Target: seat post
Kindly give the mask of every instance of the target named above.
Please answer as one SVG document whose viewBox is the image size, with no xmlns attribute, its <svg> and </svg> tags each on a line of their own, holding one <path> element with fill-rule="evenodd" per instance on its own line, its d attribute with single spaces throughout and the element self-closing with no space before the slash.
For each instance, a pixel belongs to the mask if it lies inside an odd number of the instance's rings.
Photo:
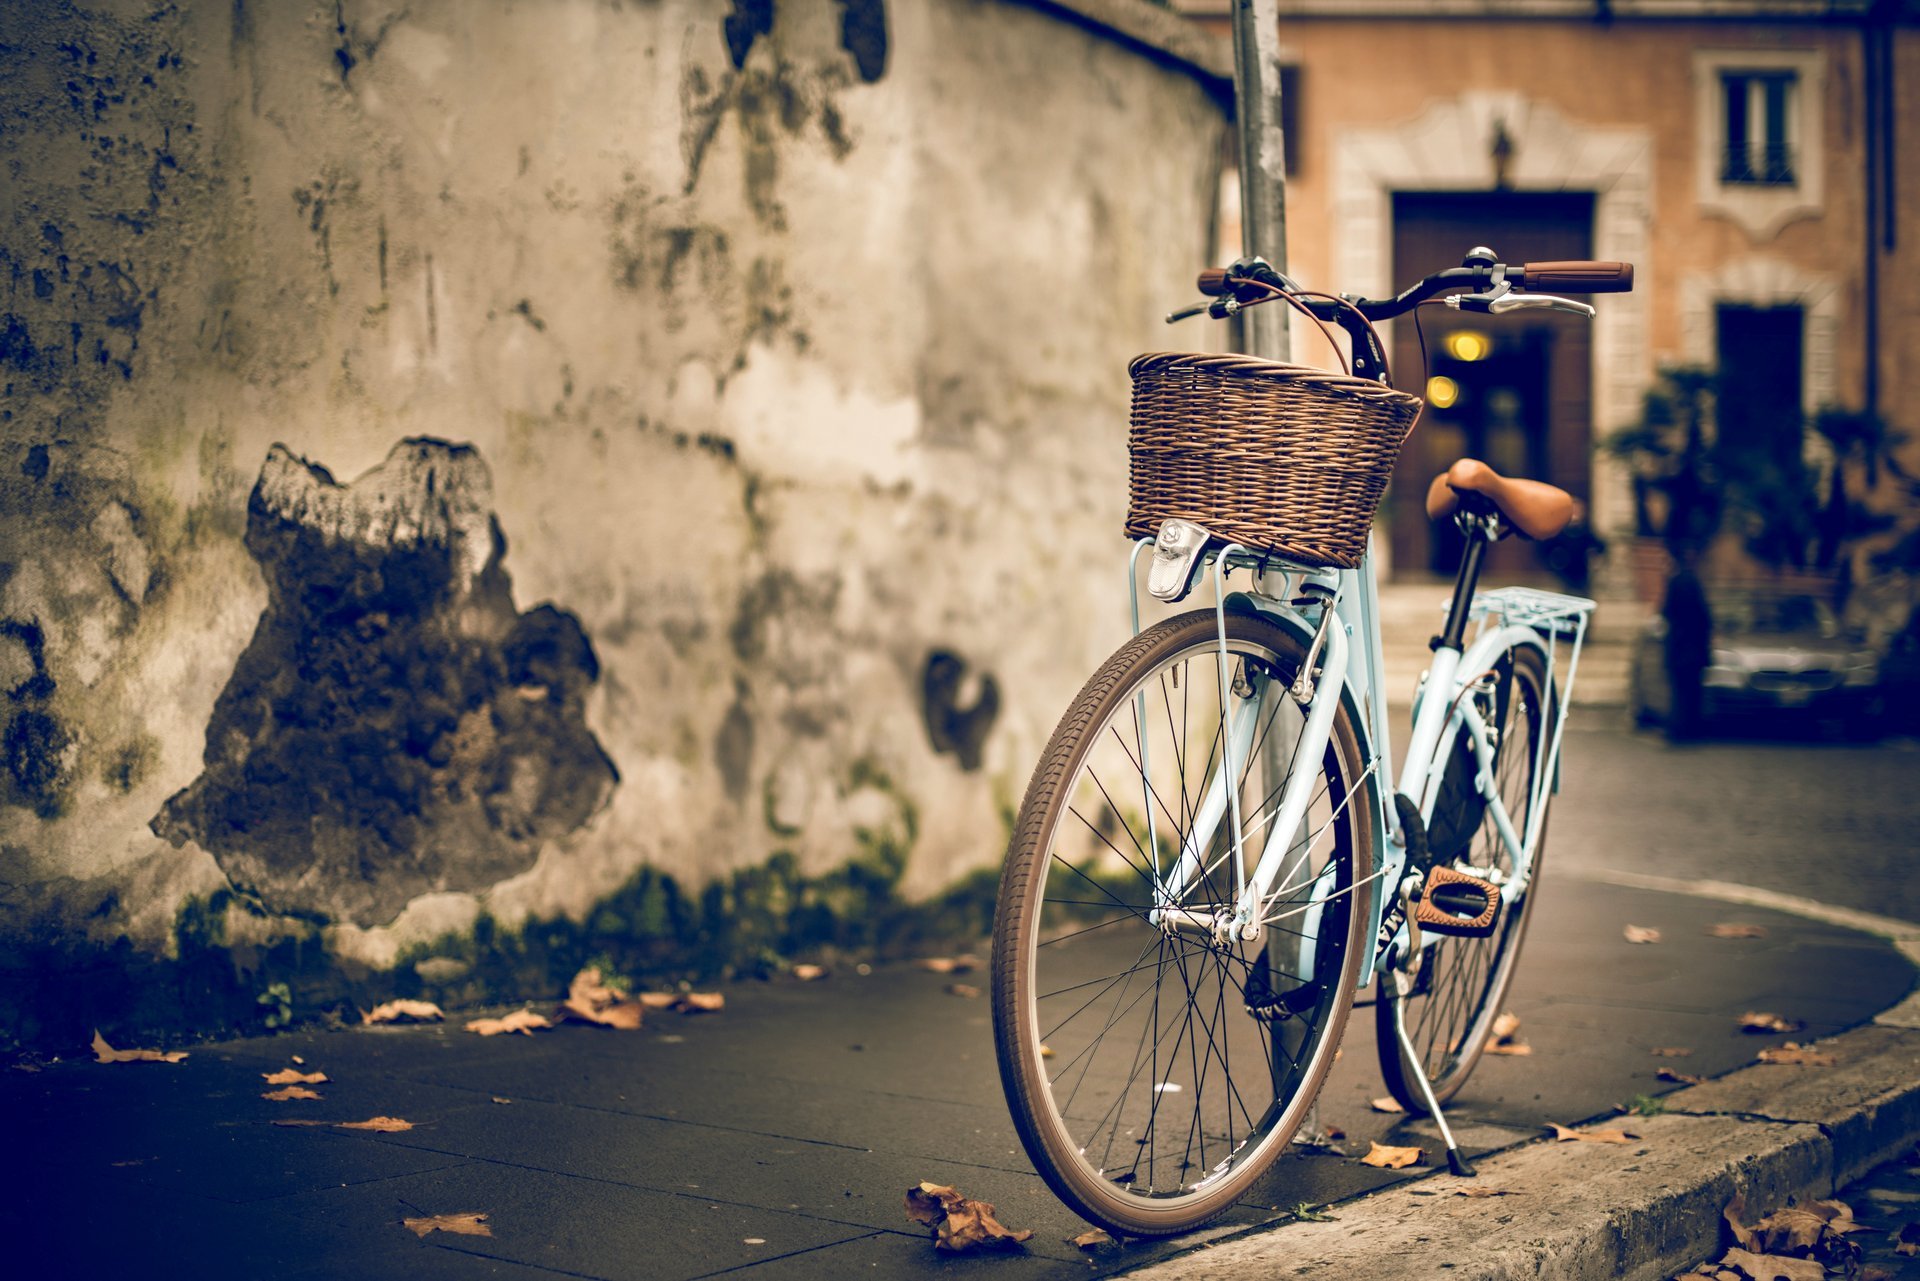
<svg viewBox="0 0 1920 1281">
<path fill-rule="evenodd" d="M 1498 514 L 1475 512 L 1464 506 L 1455 515 L 1456 522 L 1466 536 L 1466 544 L 1457 573 L 1445 630 L 1431 639 L 1430 648 L 1434 650 L 1446 648 L 1458 651 L 1463 648 L 1464 635 L 1487 545 L 1498 535 Z"/>
</svg>

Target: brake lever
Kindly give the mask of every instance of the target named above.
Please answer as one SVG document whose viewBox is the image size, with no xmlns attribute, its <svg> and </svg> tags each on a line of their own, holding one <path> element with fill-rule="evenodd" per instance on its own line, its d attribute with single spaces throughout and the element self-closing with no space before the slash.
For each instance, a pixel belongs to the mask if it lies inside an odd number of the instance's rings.
<svg viewBox="0 0 1920 1281">
<path fill-rule="evenodd" d="M 1451 295 L 1444 300 L 1449 307 L 1457 310 L 1498 315 L 1517 310 L 1557 310 L 1591 319 L 1597 314 L 1592 306 L 1570 299 L 1551 295 L 1504 292 L 1495 296 L 1475 295 Z"/>
<path fill-rule="evenodd" d="M 1170 324 L 1199 315 L 1205 314 L 1215 319 L 1225 319 L 1237 313 L 1244 304 L 1232 297 L 1221 297 L 1207 300 L 1178 310 L 1165 316 L 1165 322 Z"/>
</svg>

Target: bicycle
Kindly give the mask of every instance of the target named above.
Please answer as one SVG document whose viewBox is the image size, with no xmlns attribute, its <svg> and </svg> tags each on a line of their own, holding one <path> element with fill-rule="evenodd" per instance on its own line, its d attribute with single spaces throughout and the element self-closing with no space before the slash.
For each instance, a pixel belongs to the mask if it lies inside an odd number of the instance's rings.
<svg viewBox="0 0 1920 1281">
<path fill-rule="evenodd" d="M 1308 292 L 1256 257 L 1201 274 L 1202 301 L 1167 320 L 1282 301 L 1351 339 L 1350 374 L 1229 356 L 1155 355 L 1135 360 L 1129 570 L 1134 635 L 1087 681 L 1053 734 L 1026 789 L 1000 883 L 992 951 L 992 1005 L 998 1060 L 1013 1120 L 1035 1168 L 1069 1207 L 1112 1232 L 1153 1237 L 1190 1230 L 1226 1211 L 1272 1164 L 1303 1122 L 1332 1062 L 1357 994 L 1374 984 L 1383 1076 L 1402 1108 L 1438 1121 L 1454 1173 L 1472 1175 L 1441 1110 L 1463 1085 L 1492 1037 L 1530 916 L 1571 688 L 1594 601 L 1530 588 L 1477 591 L 1485 547 L 1508 532 L 1549 539 L 1567 525 L 1574 503 L 1566 492 L 1464 459 L 1432 482 L 1428 515 L 1453 519 L 1468 537 L 1444 624 L 1416 693 L 1409 743 L 1397 777 L 1391 768 L 1369 524 L 1420 401 L 1389 387 L 1384 349 L 1372 324 L 1429 302 L 1492 315 L 1527 307 L 1595 314 L 1590 306 L 1542 290 L 1594 293 L 1631 289 L 1631 265 L 1593 262 L 1504 265 L 1482 247 L 1389 300 Z M 1215 602 L 1141 630 L 1138 560 L 1150 547 L 1149 593 L 1173 605 L 1211 572 Z M 1327 423 L 1360 424 L 1337 451 L 1326 448 Z M 1228 573 L 1252 570 L 1252 587 L 1228 593 Z M 1364 456 L 1359 467 L 1342 469 L 1341 450 Z"/>
</svg>

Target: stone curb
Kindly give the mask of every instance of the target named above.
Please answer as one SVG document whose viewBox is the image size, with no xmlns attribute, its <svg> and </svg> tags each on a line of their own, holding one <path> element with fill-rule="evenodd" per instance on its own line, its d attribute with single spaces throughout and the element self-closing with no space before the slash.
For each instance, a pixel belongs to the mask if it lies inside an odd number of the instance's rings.
<svg viewBox="0 0 1920 1281">
<path fill-rule="evenodd" d="M 1202 1247 L 1193 1253 L 1124 1274 L 1153 1281 L 1191 1281 L 1228 1275 L 1387 1279 L 1448 1277 L 1476 1281 L 1547 1278 L 1557 1281 L 1652 1281 L 1672 1275 L 1722 1248 L 1722 1207 L 1739 1191 L 1755 1214 L 1801 1199 L 1821 1197 L 1920 1140 L 1920 1030 L 1869 1025 L 1819 1043 L 1838 1060 L 1832 1067 L 1755 1065 L 1664 1097 L 1668 1112 L 1648 1119 L 1622 1117 L 1601 1124 L 1639 1136 L 1631 1145 L 1536 1141 L 1474 1159 L 1480 1177 L 1465 1181 L 1443 1173 L 1335 1205 L 1331 1221 L 1293 1223 Z M 1456 1193 L 1468 1187 L 1504 1191 L 1506 1196 L 1468 1198 Z"/>
</svg>

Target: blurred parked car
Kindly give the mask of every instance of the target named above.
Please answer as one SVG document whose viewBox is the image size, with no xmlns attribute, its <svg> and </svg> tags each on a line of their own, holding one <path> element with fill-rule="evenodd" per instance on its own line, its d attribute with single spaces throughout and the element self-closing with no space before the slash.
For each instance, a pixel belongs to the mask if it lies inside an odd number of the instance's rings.
<svg viewBox="0 0 1920 1281">
<path fill-rule="evenodd" d="M 1762 718 L 1810 723 L 1838 721 L 1855 734 L 1879 733 L 1885 709 L 1879 656 L 1860 633 L 1843 628 L 1830 606 L 1816 597 L 1799 594 L 1716 593 L 1708 591 L 1713 620 L 1711 657 L 1703 679 L 1703 716 L 1710 721 Z M 1656 614 L 1638 639 L 1631 659 L 1629 701 L 1637 724 L 1662 723 L 1671 713 L 1672 695 L 1664 657 L 1666 622 Z"/>
</svg>

